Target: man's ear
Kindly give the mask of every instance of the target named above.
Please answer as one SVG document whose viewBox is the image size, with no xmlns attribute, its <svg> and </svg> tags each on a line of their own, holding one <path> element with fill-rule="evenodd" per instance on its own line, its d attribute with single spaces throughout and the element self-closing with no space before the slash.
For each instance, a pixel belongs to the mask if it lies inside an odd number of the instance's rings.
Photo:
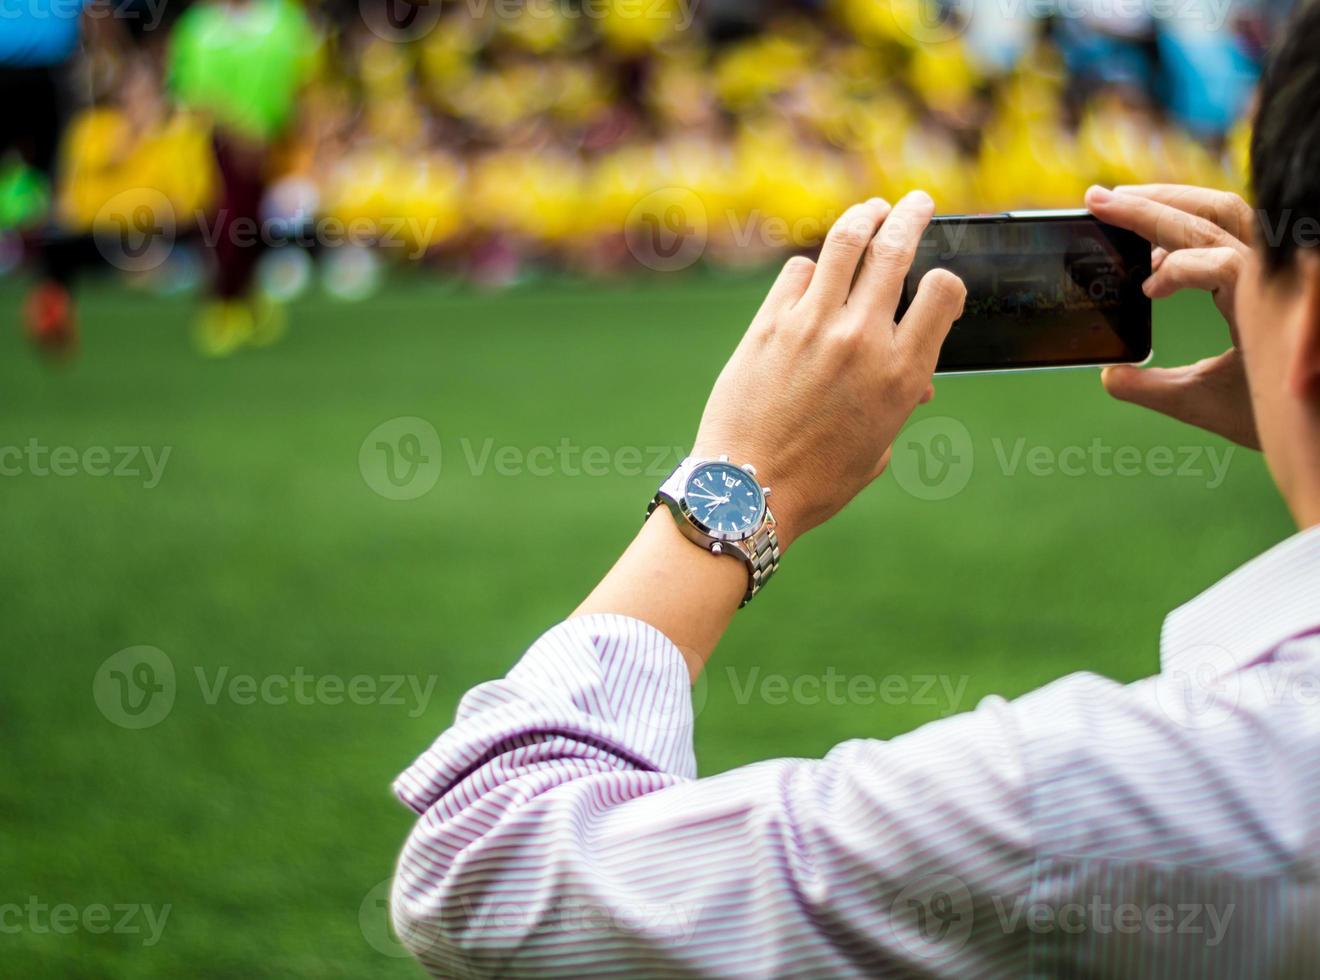
<svg viewBox="0 0 1320 980">
<path fill-rule="evenodd" d="M 1298 315 L 1301 321 L 1297 325 L 1298 335 L 1288 371 L 1288 387 L 1293 396 L 1320 408 L 1320 256 L 1315 249 L 1305 248 L 1297 252 L 1297 270 L 1299 290 Z"/>
</svg>

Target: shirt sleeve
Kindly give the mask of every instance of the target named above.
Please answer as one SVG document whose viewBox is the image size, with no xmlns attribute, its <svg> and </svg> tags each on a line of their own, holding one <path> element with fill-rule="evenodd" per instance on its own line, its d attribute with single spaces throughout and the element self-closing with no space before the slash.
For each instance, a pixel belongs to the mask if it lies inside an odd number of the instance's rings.
<svg viewBox="0 0 1320 980">
<path fill-rule="evenodd" d="M 1320 672 L 1320 634 L 1234 664 L 1214 655 L 1126 686 L 1089 673 L 1072 674 L 1012 702 L 997 698 L 894 739 L 845 741 L 820 760 L 783 759 L 696 780 L 688 674 L 679 651 L 658 631 L 627 617 L 595 616 L 567 621 L 544 635 L 504 679 L 478 686 L 464 698 L 453 726 L 396 782 L 397 794 L 420 815 L 399 862 L 391 905 L 397 933 L 428 970 L 439 976 L 1004 976 L 1320 976 L 1320 886 L 1316 886 L 1314 814 L 1320 805 L 1320 713 L 1313 710 Z"/>
<path fill-rule="evenodd" d="M 396 781 L 396 793 L 420 815 L 400 860 L 391 901 L 396 932 L 430 972 L 446 976 L 586 976 L 594 974 L 757 976 L 913 974 L 1017 959 L 1022 936 L 997 927 L 990 900 L 1011 902 L 1029 887 L 1033 849 L 1025 774 L 1010 706 L 999 698 L 891 741 L 859 740 L 841 744 L 821 760 L 776 760 L 696 780 L 690 692 L 685 662 L 673 644 L 649 625 L 617 615 L 569 619 L 540 638 L 506 678 L 475 687 L 461 702 L 454 725 Z"/>
</svg>

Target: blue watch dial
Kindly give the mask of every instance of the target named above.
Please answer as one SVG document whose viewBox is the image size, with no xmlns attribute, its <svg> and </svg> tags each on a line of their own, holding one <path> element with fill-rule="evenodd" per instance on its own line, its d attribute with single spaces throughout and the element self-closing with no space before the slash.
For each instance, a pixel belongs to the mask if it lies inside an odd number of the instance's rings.
<svg viewBox="0 0 1320 980">
<path fill-rule="evenodd" d="M 742 469 L 729 463 L 717 462 L 701 464 L 690 474 L 684 492 L 688 509 L 695 518 L 710 531 L 736 539 L 749 533 L 759 526 L 765 514 L 764 496 L 758 483 Z"/>
</svg>

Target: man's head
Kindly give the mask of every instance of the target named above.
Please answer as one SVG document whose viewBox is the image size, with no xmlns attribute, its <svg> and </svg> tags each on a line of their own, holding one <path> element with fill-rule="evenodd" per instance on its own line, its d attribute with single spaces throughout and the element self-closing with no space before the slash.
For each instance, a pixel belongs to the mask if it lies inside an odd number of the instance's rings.
<svg viewBox="0 0 1320 980">
<path fill-rule="evenodd" d="M 1320 0 L 1302 0 L 1286 27 L 1262 78 L 1251 146 L 1251 165 L 1257 221 L 1254 259 L 1246 264 L 1236 292 L 1236 319 L 1260 438 L 1273 474 L 1295 514 L 1307 524 L 1320 520 Z"/>
</svg>

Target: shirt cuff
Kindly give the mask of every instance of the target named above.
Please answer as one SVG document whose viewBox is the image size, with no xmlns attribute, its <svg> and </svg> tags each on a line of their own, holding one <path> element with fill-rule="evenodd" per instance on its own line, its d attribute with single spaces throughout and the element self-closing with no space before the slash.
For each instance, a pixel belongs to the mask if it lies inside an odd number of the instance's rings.
<svg viewBox="0 0 1320 980">
<path fill-rule="evenodd" d="M 562 743 L 566 755 L 608 757 L 616 767 L 663 772 L 683 778 L 695 778 L 696 766 L 692 740 L 693 713 L 688 669 L 680 651 L 665 635 L 647 623 L 621 615 L 601 614 L 569 619 L 542 635 L 504 679 L 488 682 L 469 691 L 460 704 L 453 725 L 393 783 L 397 798 L 420 814 L 433 805 L 454 786 L 497 757 L 512 750 L 551 740 Z"/>
</svg>

